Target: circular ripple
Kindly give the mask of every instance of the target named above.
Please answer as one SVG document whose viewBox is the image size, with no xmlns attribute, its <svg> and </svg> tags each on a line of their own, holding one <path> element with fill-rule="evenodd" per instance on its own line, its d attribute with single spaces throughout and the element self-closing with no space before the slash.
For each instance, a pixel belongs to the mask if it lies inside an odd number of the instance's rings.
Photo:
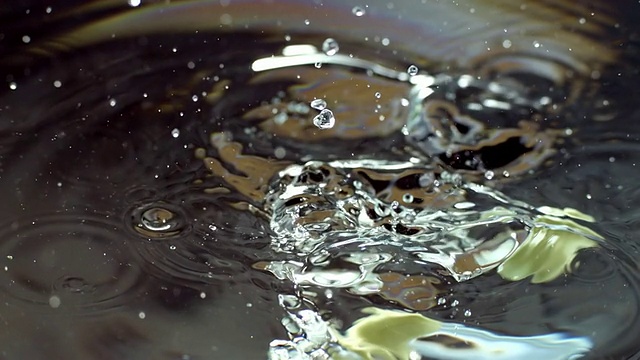
<svg viewBox="0 0 640 360">
<path fill-rule="evenodd" d="M 100 217 L 81 215 L 48 215 L 25 221 L 15 221 L 2 227 L 0 251 L 0 285 L 9 302 L 64 309 L 75 313 L 96 312 L 118 307 L 127 303 L 136 293 L 141 284 L 141 269 L 129 257 L 122 240 L 123 231 L 106 216 Z"/>
</svg>

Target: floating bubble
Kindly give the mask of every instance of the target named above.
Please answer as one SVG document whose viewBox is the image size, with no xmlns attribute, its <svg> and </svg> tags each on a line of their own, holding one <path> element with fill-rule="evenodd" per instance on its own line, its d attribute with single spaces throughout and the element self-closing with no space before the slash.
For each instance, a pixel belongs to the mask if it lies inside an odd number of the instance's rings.
<svg viewBox="0 0 640 360">
<path fill-rule="evenodd" d="M 337 41 L 335 39 L 331 38 L 326 38 L 328 39 L 325 39 L 322 45 L 322 50 L 326 55 L 331 56 L 335 55 L 339 50 L 339 45 Z"/>
<path fill-rule="evenodd" d="M 314 125 L 320 129 L 328 129 L 332 128 L 335 124 L 335 118 L 332 111 L 328 109 L 324 108 L 318 115 L 314 117 L 313 121 Z"/>
</svg>

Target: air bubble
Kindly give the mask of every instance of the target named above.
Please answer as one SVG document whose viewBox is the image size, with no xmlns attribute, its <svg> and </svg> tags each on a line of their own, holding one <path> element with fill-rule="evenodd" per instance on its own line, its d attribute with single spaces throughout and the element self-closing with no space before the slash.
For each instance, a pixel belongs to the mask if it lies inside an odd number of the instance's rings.
<svg viewBox="0 0 640 360">
<path fill-rule="evenodd" d="M 327 104 L 325 100 L 323 99 L 313 99 L 315 100 L 311 101 L 310 106 L 314 109 L 321 111 L 325 109 L 327 106 Z"/>
<path fill-rule="evenodd" d="M 415 65 L 410 65 L 407 70 L 407 73 L 412 76 L 414 76 L 418 74 L 419 70 L 417 66 Z"/>
<path fill-rule="evenodd" d="M 402 198 L 403 202 L 408 203 L 413 203 L 414 199 L 413 195 L 407 193 L 402 196 Z"/>
<path fill-rule="evenodd" d="M 324 108 L 318 115 L 314 117 L 313 121 L 314 125 L 320 129 L 328 129 L 332 128 L 335 124 L 335 118 L 332 111 L 328 109 Z"/>
<path fill-rule="evenodd" d="M 331 38 L 326 38 L 328 39 L 325 39 L 322 45 L 322 50 L 326 55 L 331 56 L 335 55 L 339 50 L 339 45 L 337 41 L 335 39 Z"/>
</svg>

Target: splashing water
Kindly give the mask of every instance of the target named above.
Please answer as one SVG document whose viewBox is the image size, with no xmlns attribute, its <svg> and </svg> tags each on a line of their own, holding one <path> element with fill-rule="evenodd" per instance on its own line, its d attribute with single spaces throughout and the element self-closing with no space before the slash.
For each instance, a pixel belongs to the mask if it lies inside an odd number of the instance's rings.
<svg viewBox="0 0 640 360">
<path fill-rule="evenodd" d="M 625 10 L 605 3 L 552 5 L 541 2 L 455 4 L 448 2 L 409 3 L 376 1 L 360 4 L 326 1 L 320 6 L 301 1 L 266 3 L 203 0 L 171 2 L 90 2 L 83 6 L 39 4 L 0 10 L 6 29 L 0 38 L 0 60 L 6 85 L 0 92 L 0 188 L 5 202 L 1 210 L 0 265 L 4 355 L 9 358 L 180 358 L 361 359 L 628 358 L 637 353 L 639 277 L 635 244 L 637 189 L 637 110 L 632 96 L 637 79 L 633 19 L 627 19 Z"/>
</svg>

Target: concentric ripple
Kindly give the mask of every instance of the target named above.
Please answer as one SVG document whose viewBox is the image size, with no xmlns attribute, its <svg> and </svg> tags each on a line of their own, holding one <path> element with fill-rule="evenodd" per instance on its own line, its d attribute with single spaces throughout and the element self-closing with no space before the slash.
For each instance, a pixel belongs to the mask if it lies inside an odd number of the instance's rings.
<svg viewBox="0 0 640 360">
<path fill-rule="evenodd" d="M 64 308 L 64 312 L 72 314 L 103 311 L 126 305 L 142 291 L 145 283 L 141 269 L 128 253 L 123 237 L 126 233 L 113 219 L 105 215 L 101 217 L 81 214 L 52 214 L 34 218 L 29 221 L 17 221 L 4 225 L 0 236 L 3 240 L 0 250 L 0 279 L 6 303 L 16 305 L 33 305 L 41 309 L 52 308 Z"/>
</svg>

